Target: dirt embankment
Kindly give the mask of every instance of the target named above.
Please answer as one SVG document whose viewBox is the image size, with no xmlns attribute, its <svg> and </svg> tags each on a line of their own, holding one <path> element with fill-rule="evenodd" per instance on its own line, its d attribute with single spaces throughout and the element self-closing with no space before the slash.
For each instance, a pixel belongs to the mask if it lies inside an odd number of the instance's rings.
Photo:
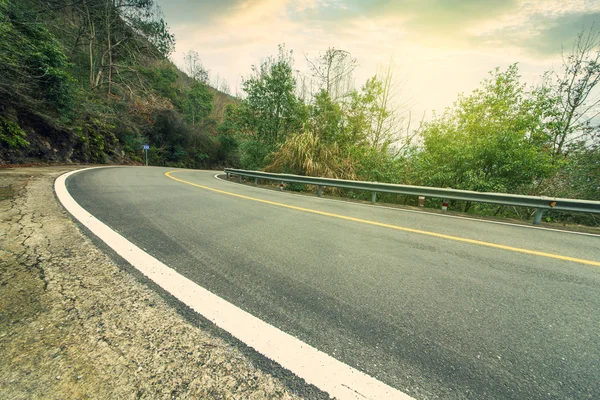
<svg viewBox="0 0 600 400">
<path fill-rule="evenodd" d="M 54 198 L 52 186 L 55 176 L 74 167 L 3 169 L 0 173 L 0 245 L 0 399 L 55 398 L 60 399 L 94 398 L 105 399 L 140 398 L 275 399 L 299 398 L 281 381 L 257 368 L 246 354 L 224 339 L 189 322 L 167 304 L 164 298 L 118 267 L 83 235 Z"/>
</svg>

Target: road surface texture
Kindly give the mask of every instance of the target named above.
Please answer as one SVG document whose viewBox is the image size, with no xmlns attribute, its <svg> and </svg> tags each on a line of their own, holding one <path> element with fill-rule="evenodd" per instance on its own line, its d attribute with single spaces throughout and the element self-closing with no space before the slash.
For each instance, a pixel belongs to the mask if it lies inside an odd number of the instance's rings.
<svg viewBox="0 0 600 400">
<path fill-rule="evenodd" d="M 76 174 L 67 180 L 67 189 L 81 206 L 138 246 L 188 278 L 235 305 L 332 356 L 416 398 L 473 399 L 525 398 L 529 399 L 600 398 L 600 237 L 423 214 L 274 192 L 215 179 L 214 172 L 178 170 L 166 177 L 167 168 L 136 167 L 96 169 Z"/>
<path fill-rule="evenodd" d="M 46 166 L 46 167 L 0 169 L 0 299 L 0 400 L 39 399 L 277 399 L 328 398 L 294 379 L 281 379 L 286 374 L 229 338 L 204 320 L 191 316 L 186 310 L 137 280 L 130 272 L 116 265 L 81 233 L 54 197 L 53 184 L 55 178 L 65 172 L 83 167 L 73 166 Z"/>
</svg>

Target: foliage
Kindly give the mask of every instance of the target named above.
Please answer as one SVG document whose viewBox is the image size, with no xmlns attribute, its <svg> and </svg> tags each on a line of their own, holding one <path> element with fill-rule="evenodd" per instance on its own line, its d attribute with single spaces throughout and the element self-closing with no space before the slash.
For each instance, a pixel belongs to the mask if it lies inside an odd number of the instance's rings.
<svg viewBox="0 0 600 400">
<path fill-rule="evenodd" d="M 179 78 L 174 66 L 170 64 L 157 63 L 159 64 L 147 67 L 138 67 L 140 76 L 144 78 L 147 82 L 148 86 L 152 87 L 155 93 L 172 101 L 176 101 L 182 96 L 176 85 L 178 78 Z"/>
<path fill-rule="evenodd" d="M 333 143 L 342 141 L 344 136 L 344 115 L 341 104 L 332 101 L 329 95 L 325 90 L 321 90 L 315 97 L 312 105 L 310 108 L 310 113 L 309 126 L 312 132 L 322 140 L 326 142 Z"/>
<path fill-rule="evenodd" d="M 241 168 L 251 170 L 260 170 L 264 168 L 264 166 L 269 164 L 271 156 L 274 150 L 273 146 L 269 146 L 255 138 L 249 137 L 251 138 L 243 138 L 239 144 L 239 164 Z"/>
<path fill-rule="evenodd" d="M 142 144 L 151 144 L 154 160 L 157 164 L 193 167 L 208 167 L 217 159 L 217 121 L 213 112 L 213 98 L 216 92 L 205 85 L 187 77 L 165 58 L 173 48 L 174 40 L 162 18 L 160 11 L 152 0 L 93 0 L 79 1 L 57 0 L 52 2 L 4 0 L 0 4 L 0 117 L 8 115 L 33 135 L 35 140 L 25 141 L 24 136 L 4 133 L 3 140 L 12 151 L 2 151 L 0 159 L 17 160 L 33 156 L 45 159 L 69 159 L 87 162 L 116 162 L 140 161 Z M 220 96 L 221 107 L 232 101 Z"/>
<path fill-rule="evenodd" d="M 121 2 L 121 6 L 124 10 L 121 16 L 136 33 L 144 38 L 162 55 L 166 57 L 171 54 L 174 49 L 175 43 L 174 35 L 170 33 L 167 25 L 163 18 L 161 13 L 152 0 L 130 0 Z"/>
<path fill-rule="evenodd" d="M 368 144 L 375 148 L 385 150 L 388 144 L 378 138 L 375 137 L 374 130 L 378 115 L 382 112 L 377 100 L 383 91 L 381 83 L 376 77 L 371 77 L 362 88 L 361 92 L 353 91 L 350 95 L 350 100 L 347 106 L 347 120 L 345 136 L 345 145 L 361 145 Z"/>
<path fill-rule="evenodd" d="M 0 99 L 4 102 L 21 102 L 36 108 L 42 107 L 47 110 L 66 112 L 72 110 L 75 102 L 73 79 L 66 70 L 69 65 L 67 58 L 60 43 L 54 37 L 42 24 L 28 22 L 36 18 L 34 12 L 20 3 L 11 1 L 0 3 Z"/>
<path fill-rule="evenodd" d="M 563 161 L 563 167 L 559 169 L 557 173 L 545 182 L 543 189 L 545 193 L 553 193 L 551 194 L 558 197 L 577 198 L 591 200 L 600 201 L 600 145 L 586 146 L 581 143 L 575 146 L 571 146 L 570 152 Z"/>
<path fill-rule="evenodd" d="M 364 181 L 392 183 L 399 184 L 406 184 L 406 180 L 405 159 L 390 157 L 390 155 L 375 148 L 368 146 L 357 146 L 350 149 L 350 157 L 354 160 L 353 164 L 357 178 Z"/>
<path fill-rule="evenodd" d="M 220 136 L 226 143 L 226 147 L 222 147 L 220 158 L 226 160 L 239 160 L 240 166 L 250 169 L 261 169 L 269 164 L 271 155 L 290 135 L 300 130 L 306 118 L 306 106 L 295 96 L 296 82 L 293 72 L 293 65 L 292 53 L 286 51 L 284 47 L 280 46 L 277 58 L 269 58 L 258 67 L 252 67 L 253 75 L 243 81 L 243 88 L 247 95 L 238 106 L 231 106 L 226 109 L 223 122 L 218 129 Z M 226 149 L 236 153 L 229 155 L 222 154 Z"/>
<path fill-rule="evenodd" d="M 212 110 L 212 105 L 213 95 L 205 84 L 200 82 L 194 81 L 185 93 L 185 102 L 184 111 L 187 121 L 193 125 L 195 125 L 200 121 L 207 118 L 210 114 Z"/>
<path fill-rule="evenodd" d="M 14 148 L 25 147 L 29 145 L 29 143 L 26 139 L 27 135 L 25 131 L 15 122 L 1 116 L 0 117 L 0 143 L 2 143 L 9 148 Z"/>
<path fill-rule="evenodd" d="M 245 119 L 257 140 L 271 146 L 284 141 L 289 134 L 301 129 L 303 108 L 299 99 L 295 96 L 296 82 L 293 73 L 292 65 L 293 61 L 291 52 L 287 52 L 284 47 L 280 46 L 277 59 L 270 58 L 258 67 L 253 67 L 253 76 L 243 81 L 243 88 L 247 95 L 243 102 L 245 106 L 242 110 L 246 112 Z"/>
<path fill-rule="evenodd" d="M 491 78 L 484 80 L 481 87 L 468 96 L 460 96 L 454 107 L 432 121 L 424 124 L 422 129 L 423 147 L 416 154 L 414 179 L 425 185 L 480 191 L 513 192 L 528 188 L 552 173 L 551 152 L 542 139 L 544 126 L 540 122 L 545 110 L 519 81 L 517 65 L 513 65 L 503 72 L 497 69 L 491 73 Z"/>
</svg>

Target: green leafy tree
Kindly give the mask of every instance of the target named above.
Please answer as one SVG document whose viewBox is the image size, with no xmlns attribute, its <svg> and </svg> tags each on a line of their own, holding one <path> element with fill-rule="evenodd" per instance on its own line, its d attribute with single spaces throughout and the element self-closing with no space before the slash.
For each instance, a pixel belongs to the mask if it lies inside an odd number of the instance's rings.
<svg viewBox="0 0 600 400">
<path fill-rule="evenodd" d="M 321 90 L 315 97 L 313 103 L 310 107 L 310 122 L 309 120 L 310 129 L 322 140 L 326 142 L 338 142 L 343 135 L 344 129 L 344 115 L 340 103 L 333 101 L 325 90 Z"/>
<path fill-rule="evenodd" d="M 568 197 L 590 200 L 600 201 L 600 145 L 586 146 L 580 144 L 581 148 L 573 150 L 568 159 L 568 163 L 561 169 L 558 175 L 560 184 L 553 189 L 557 196 Z"/>
<path fill-rule="evenodd" d="M 307 111 L 305 105 L 295 96 L 296 82 L 294 75 L 292 53 L 285 50 L 284 46 L 279 46 L 279 53 L 277 58 L 269 58 L 258 67 L 252 67 L 253 75 L 243 81 L 243 86 L 246 96 L 238 106 L 227 108 L 223 123 L 219 128 L 220 135 L 232 135 L 237 143 L 235 147 L 240 164 L 244 168 L 260 169 L 269 163 L 271 154 L 276 150 L 278 145 L 284 143 L 287 137 L 302 130 L 302 126 L 307 118 Z"/>
<path fill-rule="evenodd" d="M 382 83 L 375 77 L 371 77 L 365 84 L 360 91 L 353 91 L 350 95 L 350 99 L 347 105 L 346 116 L 346 124 L 342 141 L 347 145 L 368 145 L 380 149 L 386 147 L 389 143 L 376 135 L 376 127 L 379 116 L 383 112 L 379 103 L 379 99 L 383 91 Z"/>
<path fill-rule="evenodd" d="M 301 128 L 303 120 L 303 105 L 295 95 L 296 83 L 292 67 L 293 61 L 291 52 L 287 52 L 284 47 L 280 45 L 277 59 L 270 58 L 258 67 L 253 67 L 253 76 L 243 81 L 243 88 L 247 95 L 243 102 L 248 113 L 248 121 L 257 139 L 269 146 L 273 146 L 284 141 L 289 134 L 297 131 Z"/>
<path fill-rule="evenodd" d="M 513 64 L 505 71 L 496 70 L 491 73 L 491 77 L 483 81 L 481 87 L 468 96 L 461 95 L 453 107 L 422 127 L 423 146 L 416 156 L 414 168 L 416 182 L 428 185 L 480 191 L 514 192 L 531 190 L 533 185 L 552 173 L 551 150 L 544 138 L 544 116 L 548 106 L 535 101 L 540 99 L 530 92 L 520 83 L 517 65 Z"/>
<path fill-rule="evenodd" d="M 77 31 L 70 35 L 73 48 L 85 49 L 89 78 L 89 87 L 93 89 L 104 89 L 108 96 L 126 93 L 132 89 L 132 81 L 137 78 L 138 56 L 143 53 L 155 57 L 166 58 L 174 48 L 174 36 L 170 33 L 159 8 L 153 0 L 57 0 L 52 2 L 43 2 L 45 8 L 51 12 L 63 12 L 68 9 L 72 16 L 71 23 L 77 27 Z"/>
<path fill-rule="evenodd" d="M 161 62 L 149 67 L 139 66 L 137 69 L 139 72 L 138 76 L 143 83 L 143 85 L 140 89 L 140 95 L 144 95 L 153 92 L 162 97 L 166 98 L 183 109 L 184 107 L 178 104 L 181 100 L 182 96 L 180 88 L 178 88 L 176 84 L 179 77 L 174 66 L 169 63 L 163 63 Z"/>
<path fill-rule="evenodd" d="M 212 110 L 213 104 L 213 94 L 204 83 L 198 81 L 194 81 L 186 93 L 185 106 L 185 114 L 189 123 L 196 125 L 209 116 Z"/>
<path fill-rule="evenodd" d="M 226 106 L 225 114 L 222 122 L 217 128 L 218 135 L 217 139 L 219 144 L 218 155 L 218 160 L 226 164 L 236 166 L 240 166 L 240 144 L 251 139 L 252 135 L 250 125 L 248 119 L 249 113 L 246 109 L 246 105 L 243 103 L 239 104 L 230 104 Z"/>
</svg>

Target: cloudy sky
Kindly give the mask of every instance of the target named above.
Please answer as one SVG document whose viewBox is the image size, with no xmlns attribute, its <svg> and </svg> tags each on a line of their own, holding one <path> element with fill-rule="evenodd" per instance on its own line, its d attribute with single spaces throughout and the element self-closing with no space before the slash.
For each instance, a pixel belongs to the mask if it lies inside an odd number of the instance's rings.
<svg viewBox="0 0 600 400">
<path fill-rule="evenodd" d="M 356 73 L 356 85 L 360 86 L 377 71 L 377 66 L 394 58 L 398 69 L 397 76 L 405 82 L 405 97 L 412 102 L 414 113 L 443 109 L 454 101 L 458 93 L 472 91 L 491 69 L 518 62 L 524 82 L 534 83 L 545 70 L 560 68 L 561 48 L 568 50 L 581 27 L 600 26 L 600 0 L 334 0 L 157 0 L 177 41 L 176 50 L 172 57 L 178 65 L 182 64 L 183 53 L 193 49 L 198 52 L 203 63 L 213 76 L 217 74 L 227 80 L 233 92 L 241 83 L 241 76 L 249 76 L 252 65 L 271 55 L 276 55 L 278 44 L 283 43 L 294 52 L 296 69 L 306 70 L 305 54 L 311 59 L 330 47 L 347 50 L 359 61 L 359 67 Z"/>
</svg>

